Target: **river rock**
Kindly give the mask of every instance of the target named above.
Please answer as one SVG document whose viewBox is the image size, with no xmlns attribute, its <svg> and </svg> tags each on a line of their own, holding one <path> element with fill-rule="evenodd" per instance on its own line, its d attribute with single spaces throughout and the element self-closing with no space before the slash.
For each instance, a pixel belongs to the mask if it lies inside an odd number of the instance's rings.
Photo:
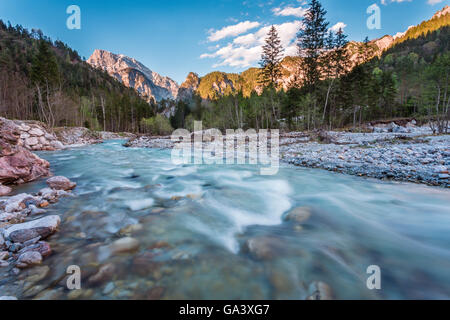
<svg viewBox="0 0 450 320">
<path fill-rule="evenodd" d="M 144 229 L 142 224 L 135 224 L 133 225 L 129 225 L 121 229 L 119 232 L 122 235 L 126 235 L 138 232 Z"/>
<path fill-rule="evenodd" d="M 281 246 L 278 239 L 269 237 L 256 237 L 248 240 L 246 244 L 247 249 L 253 257 L 262 260 L 269 260 L 274 258 L 278 254 L 281 249 Z"/>
<path fill-rule="evenodd" d="M 31 245 L 29 245 L 19 251 L 19 253 L 23 253 L 31 251 L 35 251 L 40 253 L 41 254 L 43 258 L 48 257 L 50 254 L 51 256 L 52 250 L 50 244 L 46 242 L 42 241 L 39 242 Z"/>
<path fill-rule="evenodd" d="M 39 144 L 39 142 L 38 138 L 34 137 L 30 137 L 26 139 L 25 140 L 25 145 L 31 147 L 32 147 Z"/>
<path fill-rule="evenodd" d="M 46 217 L 31 221 L 24 223 L 14 225 L 4 231 L 4 235 L 7 239 L 13 232 L 20 230 L 28 229 L 43 228 L 48 228 L 51 233 L 57 232 L 56 231 L 59 226 L 61 221 L 59 216 L 53 215 L 51 216 L 46 216 Z"/>
<path fill-rule="evenodd" d="M 9 187 L 5 186 L 1 184 L 0 185 L 0 197 L 6 196 L 10 194 L 12 191 L 13 190 Z"/>
<path fill-rule="evenodd" d="M 155 254 L 151 252 L 145 252 L 133 258 L 132 272 L 140 276 L 144 277 L 159 271 L 161 264 L 158 262 L 154 262 Z"/>
<path fill-rule="evenodd" d="M 42 255 L 38 252 L 34 251 L 29 251 L 20 255 L 17 262 L 17 267 L 22 268 L 26 268 L 30 266 L 37 265 L 41 264 L 43 259 Z"/>
<path fill-rule="evenodd" d="M 165 289 L 166 288 L 158 286 L 160 287 L 155 287 L 150 289 L 147 293 L 147 300 L 161 300 L 165 292 Z"/>
<path fill-rule="evenodd" d="M 44 136 L 44 131 L 38 128 L 32 128 L 28 133 L 33 136 L 37 136 L 39 137 Z"/>
<path fill-rule="evenodd" d="M 306 299 L 309 300 L 333 300 L 333 295 L 331 287 L 327 284 L 323 282 L 319 281 L 315 281 L 310 285 L 309 290 L 310 296 Z"/>
<path fill-rule="evenodd" d="M 36 199 L 36 198 L 28 194 L 23 193 L 9 198 L 7 199 L 4 210 L 8 213 L 16 212 L 21 211 L 27 207 L 27 204 L 31 203 L 37 200 Z"/>
<path fill-rule="evenodd" d="M 298 223 L 302 223 L 306 221 L 310 218 L 311 214 L 311 210 L 309 208 L 305 207 L 299 207 L 290 211 L 285 215 L 284 220 L 287 221 L 293 221 Z"/>
<path fill-rule="evenodd" d="M 140 245 L 138 240 L 135 239 L 130 237 L 127 237 L 117 240 L 110 245 L 110 249 L 113 254 L 117 254 L 133 252 L 138 250 Z"/>
<path fill-rule="evenodd" d="M 39 239 L 44 239 L 51 235 L 53 233 L 51 229 L 47 227 L 36 227 L 38 228 L 25 229 L 17 230 L 10 233 L 9 238 L 11 241 L 20 243 L 24 243 L 28 241 L 36 238 Z"/>
<path fill-rule="evenodd" d="M 64 146 L 62 142 L 61 144 L 61 142 L 57 140 L 54 140 L 50 142 L 50 145 L 54 148 L 58 150 L 63 149 L 64 149 Z"/>
<path fill-rule="evenodd" d="M 92 284 L 99 284 L 111 280 L 111 279 L 115 273 L 116 270 L 113 264 L 109 263 L 101 267 L 97 273 L 92 276 L 88 279 L 88 282 Z"/>
<path fill-rule="evenodd" d="M 30 214 L 33 215 L 40 215 L 45 213 L 46 211 L 42 209 L 38 208 L 34 205 L 30 205 L 29 208 L 31 210 Z"/>
<path fill-rule="evenodd" d="M 109 282 L 105 287 L 102 293 L 105 295 L 108 295 L 114 291 L 115 287 L 114 283 L 113 282 Z"/>
<path fill-rule="evenodd" d="M 57 176 L 51 178 L 47 180 L 47 184 L 51 189 L 58 190 L 65 190 L 63 191 L 73 190 L 76 186 L 77 184 L 71 181 L 67 178 L 62 176 Z"/>
<path fill-rule="evenodd" d="M 24 279 L 26 283 L 24 287 L 25 291 L 26 290 L 30 289 L 34 284 L 42 280 L 49 274 L 50 270 L 49 266 L 43 265 L 44 266 L 39 266 L 28 270 L 24 272 L 24 273 L 19 276 Z"/>
<path fill-rule="evenodd" d="M 9 252 L 7 251 L 3 251 L 1 252 L 0 253 L 0 260 L 7 260 L 9 257 Z"/>
</svg>

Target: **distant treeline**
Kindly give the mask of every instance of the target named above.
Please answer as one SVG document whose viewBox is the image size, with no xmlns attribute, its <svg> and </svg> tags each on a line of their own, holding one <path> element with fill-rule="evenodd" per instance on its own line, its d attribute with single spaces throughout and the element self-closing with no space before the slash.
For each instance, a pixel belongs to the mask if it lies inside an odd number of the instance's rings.
<svg viewBox="0 0 450 320">
<path fill-rule="evenodd" d="M 317 0 L 311 0 L 310 5 L 311 19 L 305 18 L 306 31 L 299 35 L 298 74 L 287 90 L 282 89 L 277 81 L 261 81 L 264 85 L 262 92 L 253 91 L 249 96 L 243 89 L 217 96 L 213 99 L 204 99 L 206 88 L 200 88 L 190 103 L 174 102 L 175 113 L 171 120 L 171 125 L 176 128 L 183 127 L 191 129 L 194 120 L 202 120 L 204 127 L 212 127 L 221 129 L 234 128 L 280 128 L 288 130 L 309 130 L 324 128 L 332 129 L 350 126 L 357 127 L 368 121 L 405 117 L 429 117 L 441 121 L 435 131 L 444 131 L 448 124 L 450 95 L 449 91 L 450 59 L 449 49 L 450 29 L 448 15 L 433 19 L 409 30 L 404 39 L 396 41 L 395 45 L 381 55 L 373 58 L 374 49 L 367 39 L 363 45 L 359 46 L 355 55 L 354 46 L 349 45 L 342 30 L 334 34 L 328 32 L 328 24 L 325 19 L 325 12 Z M 276 54 L 273 50 L 277 45 L 269 42 L 276 38 L 276 34 L 268 34 L 268 50 L 263 57 L 261 72 L 261 78 L 266 73 L 276 75 L 280 73 L 273 68 L 277 61 Z"/>
</svg>

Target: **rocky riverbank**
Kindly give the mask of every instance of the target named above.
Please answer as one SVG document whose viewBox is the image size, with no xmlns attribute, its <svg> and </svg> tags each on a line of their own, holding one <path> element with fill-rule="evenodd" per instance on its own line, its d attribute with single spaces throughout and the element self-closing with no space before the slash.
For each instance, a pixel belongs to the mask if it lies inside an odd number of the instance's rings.
<svg viewBox="0 0 450 320">
<path fill-rule="evenodd" d="M 295 165 L 313 168 L 318 168 L 348 174 L 374 178 L 427 184 L 437 186 L 449 187 L 450 178 L 448 170 L 450 166 L 450 136 L 411 137 L 407 136 L 387 136 L 382 140 L 364 138 L 360 141 L 346 134 L 341 136 L 351 142 L 322 144 L 318 142 L 295 142 L 289 143 L 283 147 L 283 160 Z"/>
<path fill-rule="evenodd" d="M 12 121 L 0 118 L 0 196 L 8 195 L 12 190 L 9 185 L 20 184 L 36 180 L 50 174 L 49 168 L 50 166 L 48 162 L 40 158 L 31 152 L 30 148 L 35 146 L 35 143 L 38 139 L 30 134 L 25 135 L 23 130 L 27 129 L 34 134 L 42 134 L 44 138 L 44 131 L 37 132 L 39 129 L 28 127 L 25 128 Z"/>
<path fill-rule="evenodd" d="M 90 144 L 102 143 L 104 139 L 116 139 L 131 138 L 135 135 L 104 132 L 94 132 L 85 128 L 59 128 L 49 129 L 45 124 L 35 121 L 23 121 L 0 118 L 0 268 L 15 276 L 27 277 L 25 269 L 32 267 L 33 274 L 30 278 L 35 282 L 39 281 L 49 270 L 49 266 L 40 266 L 43 260 L 52 253 L 52 248 L 46 240 L 58 230 L 61 220 L 58 215 L 46 215 L 46 208 L 55 203 L 62 197 L 71 196 L 71 192 L 77 185 L 64 177 L 53 177 L 47 180 L 47 187 L 34 194 L 23 193 L 8 197 L 13 191 L 14 186 L 37 180 L 51 175 L 50 163 L 31 152 L 40 151 L 55 151 Z M 10 300 L 16 297 L 0 296 L 0 300 Z"/>
<path fill-rule="evenodd" d="M 70 127 L 55 128 L 51 129 L 41 122 L 35 121 L 9 120 L 4 118 L 0 118 L 0 197 L 8 195 L 12 192 L 11 186 L 18 185 L 36 180 L 50 175 L 50 164 L 31 152 L 38 151 L 54 151 L 68 148 L 100 143 L 104 140 L 114 139 L 135 138 L 135 135 L 126 133 L 121 134 L 108 132 L 98 132 L 92 131 L 86 128 Z"/>
<path fill-rule="evenodd" d="M 41 265 L 44 259 L 52 254 L 52 249 L 50 245 L 46 240 L 58 230 L 61 220 L 58 215 L 46 215 L 46 208 L 55 203 L 62 197 L 71 196 L 71 192 L 77 185 L 64 177 L 53 177 L 47 180 L 48 187 L 41 190 L 35 194 L 19 194 L 15 196 L 0 199 L 0 269 L 7 269 L 10 274 L 17 276 L 22 273 L 24 269 Z M 48 270 L 47 265 L 39 268 Z M 12 299 L 15 297 L 1 297 L 4 298 Z M 35 281 L 40 281 L 38 277 Z"/>
<path fill-rule="evenodd" d="M 280 135 L 280 156 L 283 161 L 298 166 L 323 169 L 331 171 L 354 175 L 381 179 L 412 182 L 438 186 L 449 187 L 450 181 L 449 169 L 450 165 L 450 135 L 435 136 L 429 126 L 416 126 L 415 120 L 401 125 L 394 122 L 367 127 L 371 132 L 363 133 L 341 132 L 291 132 Z M 151 137 L 141 136 L 129 141 L 126 146 L 133 147 L 171 149 L 175 146 L 169 137 Z"/>
</svg>

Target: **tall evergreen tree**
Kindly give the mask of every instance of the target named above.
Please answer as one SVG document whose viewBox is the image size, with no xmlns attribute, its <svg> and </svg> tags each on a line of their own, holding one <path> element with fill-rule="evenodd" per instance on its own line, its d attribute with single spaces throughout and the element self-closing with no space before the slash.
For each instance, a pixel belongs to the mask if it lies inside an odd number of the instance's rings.
<svg viewBox="0 0 450 320">
<path fill-rule="evenodd" d="M 38 85 L 50 86 L 56 84 L 59 80 L 59 72 L 58 65 L 55 54 L 52 51 L 49 44 L 44 40 L 39 40 L 38 52 L 33 60 L 31 78 L 34 83 Z"/>
<path fill-rule="evenodd" d="M 322 64 L 321 57 L 327 45 L 328 23 L 325 19 L 326 12 L 318 0 L 310 0 L 308 9 L 303 20 L 304 28 L 298 33 L 298 51 L 299 55 L 303 60 L 304 81 L 306 85 L 313 87 L 320 81 L 322 73 Z"/>
<path fill-rule="evenodd" d="M 283 47 L 282 47 L 280 38 L 279 38 L 277 30 L 273 25 L 268 33 L 265 41 L 266 43 L 263 47 L 263 51 L 260 64 L 262 68 L 261 74 L 261 78 L 260 83 L 266 86 L 271 86 L 276 87 L 278 81 L 282 76 L 281 68 L 280 64 L 282 60 Z"/>
</svg>

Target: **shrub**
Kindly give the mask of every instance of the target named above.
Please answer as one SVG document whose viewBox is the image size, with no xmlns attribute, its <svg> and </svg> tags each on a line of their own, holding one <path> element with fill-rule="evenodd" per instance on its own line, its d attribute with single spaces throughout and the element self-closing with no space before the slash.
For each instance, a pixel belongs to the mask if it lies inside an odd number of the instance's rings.
<svg viewBox="0 0 450 320">
<path fill-rule="evenodd" d="M 144 133 L 146 133 L 154 135 L 170 135 L 173 131 L 173 129 L 171 125 L 170 126 L 170 121 L 164 116 L 159 114 L 154 117 L 150 118 L 143 118 L 141 121 L 141 128 Z"/>
</svg>

